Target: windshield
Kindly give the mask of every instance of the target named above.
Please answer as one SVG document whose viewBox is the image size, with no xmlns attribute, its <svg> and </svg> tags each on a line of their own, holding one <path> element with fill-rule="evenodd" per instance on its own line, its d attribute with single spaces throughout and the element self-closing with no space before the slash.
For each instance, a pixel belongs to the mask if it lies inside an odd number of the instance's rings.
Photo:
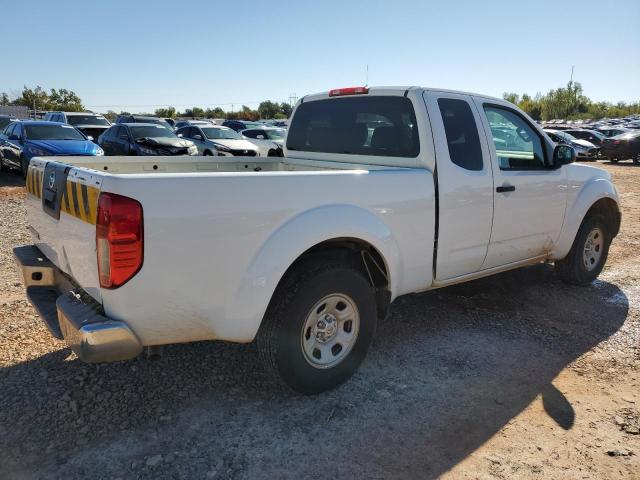
<svg viewBox="0 0 640 480">
<path fill-rule="evenodd" d="M 227 128 L 204 127 L 202 130 L 208 139 L 241 139 L 242 137 L 238 133 L 231 129 Z"/>
<path fill-rule="evenodd" d="M 171 129 L 166 127 L 162 125 L 145 125 L 141 126 L 129 126 L 134 139 L 147 138 L 160 138 L 158 137 L 176 138 L 175 133 Z"/>
<path fill-rule="evenodd" d="M 636 131 L 634 132 L 625 132 L 618 135 L 613 138 L 619 139 L 623 139 L 626 140 L 634 138 L 640 136 L 640 131 Z"/>
<path fill-rule="evenodd" d="M 52 125 L 25 125 L 25 135 L 27 139 L 36 140 L 73 140 L 84 141 L 87 139 L 74 128 L 68 125 L 50 124 Z"/>
<path fill-rule="evenodd" d="M 67 122 L 71 125 L 86 125 L 107 126 L 111 125 L 104 117 L 100 116 L 90 115 L 67 115 Z"/>
<path fill-rule="evenodd" d="M 286 132 L 284 129 L 276 129 L 272 130 L 266 130 L 267 137 L 272 140 L 283 140 L 285 136 Z"/>
<path fill-rule="evenodd" d="M 141 123 L 151 123 L 165 126 L 169 126 L 169 125 L 164 119 L 156 118 L 148 118 L 144 117 L 146 118 L 138 118 L 137 117 L 136 122 Z"/>
<path fill-rule="evenodd" d="M 7 125 L 14 121 L 13 119 L 9 118 L 0 118 L 0 129 L 4 129 Z"/>
<path fill-rule="evenodd" d="M 577 138 L 566 132 L 562 131 L 557 131 L 556 130 L 555 135 L 565 140 L 566 141 L 573 141 L 577 140 Z"/>
</svg>

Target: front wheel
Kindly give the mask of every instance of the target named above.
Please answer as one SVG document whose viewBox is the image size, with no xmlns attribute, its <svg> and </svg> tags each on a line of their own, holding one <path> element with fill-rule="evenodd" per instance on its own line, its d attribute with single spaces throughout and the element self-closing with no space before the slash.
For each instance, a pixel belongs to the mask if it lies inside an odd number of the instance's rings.
<svg viewBox="0 0 640 480">
<path fill-rule="evenodd" d="M 257 337 L 257 344 L 262 361 L 267 369 L 292 389 L 303 394 L 314 394 L 337 387 L 352 376 L 364 359 L 376 329 L 377 313 L 374 291 L 366 277 L 356 266 L 337 259 L 324 257 L 302 261 L 289 271 L 278 287 L 270 304 Z"/>
<path fill-rule="evenodd" d="M 586 217 L 579 229 L 569 254 L 563 259 L 555 262 L 555 269 L 561 280 L 574 285 L 587 285 L 594 281 L 601 272 L 606 262 L 611 241 L 611 235 L 608 230 L 606 222 L 602 215 L 595 214 Z"/>
</svg>

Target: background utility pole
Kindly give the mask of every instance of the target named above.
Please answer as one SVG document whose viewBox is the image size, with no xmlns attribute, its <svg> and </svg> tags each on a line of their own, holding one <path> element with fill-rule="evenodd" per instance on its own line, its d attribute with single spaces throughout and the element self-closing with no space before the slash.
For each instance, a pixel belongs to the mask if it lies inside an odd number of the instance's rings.
<svg viewBox="0 0 640 480">
<path fill-rule="evenodd" d="M 33 119 L 36 120 L 36 106 L 35 97 L 34 95 L 33 104 Z"/>
<path fill-rule="evenodd" d="M 289 98 L 289 103 L 292 108 L 293 108 L 298 99 L 296 93 L 290 93 Z"/>
</svg>

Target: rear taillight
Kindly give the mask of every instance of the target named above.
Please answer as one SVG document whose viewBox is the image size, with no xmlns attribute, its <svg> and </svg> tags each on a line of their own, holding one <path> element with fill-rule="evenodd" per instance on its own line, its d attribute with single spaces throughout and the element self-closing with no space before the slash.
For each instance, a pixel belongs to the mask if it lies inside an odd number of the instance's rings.
<svg viewBox="0 0 640 480">
<path fill-rule="evenodd" d="M 336 89 L 329 90 L 329 97 L 339 96 L 354 95 L 364 94 L 368 94 L 369 89 L 365 86 L 360 87 L 352 87 Z"/>
<path fill-rule="evenodd" d="M 133 199 L 112 193 L 101 193 L 99 198 L 98 205 L 96 229 L 96 244 L 99 280 L 101 287 L 111 289 L 121 286 L 134 276 L 141 268 L 143 261 L 143 215 L 141 203 Z"/>
<path fill-rule="evenodd" d="M 622 142 L 619 140 L 613 140 L 613 144 L 619 144 Z"/>
</svg>

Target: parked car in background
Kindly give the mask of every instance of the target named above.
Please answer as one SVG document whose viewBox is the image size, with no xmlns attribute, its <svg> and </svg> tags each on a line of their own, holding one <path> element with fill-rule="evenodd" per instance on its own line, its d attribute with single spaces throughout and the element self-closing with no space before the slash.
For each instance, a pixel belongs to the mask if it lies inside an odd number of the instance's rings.
<svg viewBox="0 0 640 480">
<path fill-rule="evenodd" d="M 621 160 L 632 159 L 635 164 L 640 164 L 640 130 L 632 130 L 613 137 L 611 137 L 606 139 L 601 148 L 602 154 L 615 163 Z"/>
<path fill-rule="evenodd" d="M 173 129 L 177 128 L 176 127 L 176 122 L 174 119 L 170 118 L 164 118 L 165 122 Z"/>
<path fill-rule="evenodd" d="M 608 126 L 602 126 L 604 127 L 599 127 L 595 130 L 601 133 L 607 137 L 612 137 L 625 133 L 629 131 L 629 129 L 624 128 L 620 127 Z"/>
<path fill-rule="evenodd" d="M 596 146 L 600 146 L 606 138 L 606 136 L 598 131 L 587 129 L 569 129 L 563 131 L 569 134 L 578 139 L 585 140 L 591 143 Z"/>
<path fill-rule="evenodd" d="M 44 121 L 22 121 L 9 124 L 0 135 L 0 168 L 11 167 L 21 170 L 24 177 L 26 177 L 30 159 L 36 156 L 89 156 L 104 155 L 103 149 L 88 139 L 85 135 L 68 124 Z"/>
<path fill-rule="evenodd" d="M 198 149 L 191 141 L 177 137 L 175 133 L 169 126 L 155 123 L 122 123 L 113 126 L 102 135 L 98 140 L 99 145 L 103 148 L 106 155 L 144 155 L 148 156 L 157 155 L 169 156 L 176 155 L 198 155 Z"/>
<path fill-rule="evenodd" d="M 19 121 L 19 119 L 13 116 L 9 115 L 0 115 L 0 130 L 4 130 L 5 127 L 11 123 L 17 121 Z"/>
<path fill-rule="evenodd" d="M 117 124 L 128 123 L 135 123 L 158 124 L 170 128 L 172 127 L 169 124 L 165 119 L 161 118 L 148 116 L 130 115 L 122 115 L 118 116 L 115 123 Z"/>
<path fill-rule="evenodd" d="M 209 125 L 192 125 L 177 130 L 176 134 L 183 138 L 187 138 L 195 144 L 200 154 L 205 155 L 238 156 L 260 156 L 258 147 L 243 138 L 240 134 L 229 128 L 221 126 Z"/>
<path fill-rule="evenodd" d="M 240 131 L 245 130 L 251 128 L 255 128 L 263 126 L 263 124 L 256 122 L 247 121 L 233 120 L 225 120 L 222 125 L 223 126 L 230 128 L 236 131 Z"/>
<path fill-rule="evenodd" d="M 593 160 L 597 159 L 599 150 L 594 144 L 585 140 L 579 139 L 564 131 L 548 129 L 545 129 L 545 131 L 554 142 L 571 146 L 574 150 L 577 158 L 584 159 L 589 159 Z"/>
<path fill-rule="evenodd" d="M 241 135 L 257 146 L 260 150 L 260 156 L 283 156 L 283 151 L 284 141 L 286 134 L 286 130 L 281 128 L 273 127 L 263 127 L 261 128 L 254 128 L 241 131 Z"/>
<path fill-rule="evenodd" d="M 69 124 L 79 130 L 91 140 L 95 140 L 110 127 L 110 123 L 103 115 L 90 112 L 48 112 L 43 119 L 49 121 Z"/>
</svg>

